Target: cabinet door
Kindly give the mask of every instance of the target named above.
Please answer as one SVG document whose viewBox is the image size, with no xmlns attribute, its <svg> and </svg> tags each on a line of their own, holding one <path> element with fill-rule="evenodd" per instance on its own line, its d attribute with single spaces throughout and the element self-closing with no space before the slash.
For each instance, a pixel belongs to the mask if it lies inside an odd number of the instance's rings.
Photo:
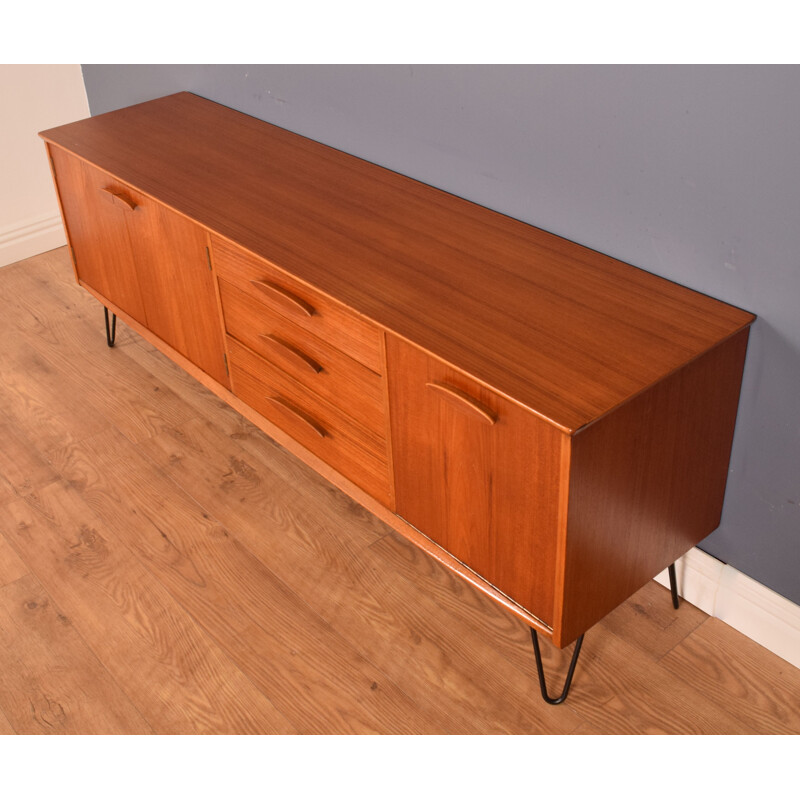
<svg viewBox="0 0 800 800">
<path fill-rule="evenodd" d="M 387 336 L 387 361 L 397 514 L 548 625 L 553 624 L 553 615 L 562 451 L 569 444 L 561 432 L 514 403 L 500 397 L 468 377 L 393 336 Z"/>
<path fill-rule="evenodd" d="M 127 223 L 149 329 L 208 374 L 227 387 L 229 382 L 225 365 L 222 327 L 205 230 L 185 217 L 133 189 L 128 189 L 127 194 L 136 205 L 135 211 L 127 217 Z"/>
<path fill-rule="evenodd" d="M 230 386 L 225 365 L 221 324 L 204 230 L 189 220 L 100 170 L 57 148 L 51 148 L 51 155 L 78 278 L 124 311 L 220 383 Z"/>
<path fill-rule="evenodd" d="M 78 279 L 111 301 L 141 324 L 146 325 L 147 320 L 127 223 L 132 211 L 126 200 L 125 188 L 106 174 L 58 148 L 49 147 L 51 158 Z"/>
</svg>

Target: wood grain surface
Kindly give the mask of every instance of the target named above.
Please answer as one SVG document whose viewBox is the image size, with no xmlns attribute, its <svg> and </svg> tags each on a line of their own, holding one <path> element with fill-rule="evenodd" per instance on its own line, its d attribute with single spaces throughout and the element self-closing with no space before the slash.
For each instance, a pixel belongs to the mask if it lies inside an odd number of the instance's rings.
<svg viewBox="0 0 800 800">
<path fill-rule="evenodd" d="M 14 477 L 12 461 L 2 462 L 0 475 L 16 488 L 0 502 L 0 553 L 8 581 L 0 591 L 0 660 L 0 731 L 141 732 L 143 723 L 156 733 L 202 731 L 207 733 L 377 730 L 383 733 L 800 733 L 800 671 L 684 602 L 676 613 L 664 588 L 651 582 L 588 633 L 567 706 L 552 708 L 540 702 L 527 625 L 389 528 L 250 423 L 123 324 L 115 348 L 108 350 L 97 302 L 75 284 L 66 247 L 0 270 L 0 330 L 15 336 L 2 353 L 3 447 L 11 430 L 14 461 L 47 466 L 30 485 Z M 113 385 L 124 385 L 132 367 L 141 371 L 139 401 L 158 424 L 125 427 L 111 392 L 92 391 L 91 382 L 70 382 L 71 372 L 90 363 Z M 555 682 L 564 674 L 570 652 L 542 643 L 545 668 Z M 264 606 L 278 603 L 274 621 Z M 19 698 L 32 698 L 34 713 Z"/>
<path fill-rule="evenodd" d="M 277 576 L 267 567 L 268 562 L 255 557 L 233 534 L 211 518 L 208 512 L 140 454 L 131 455 L 123 465 L 113 455 L 126 445 L 121 435 L 106 434 L 83 441 L 62 466 L 62 473 L 77 487 L 104 523 L 133 553 L 194 618 L 203 618 L 206 631 L 229 653 L 255 686 L 264 693 L 300 733 L 321 733 L 338 724 L 346 733 L 378 733 L 394 725 L 398 732 L 412 732 L 425 725 L 407 698 L 354 649 L 349 649 L 334 630 L 296 598 L 285 583 L 285 575 Z M 232 465 L 235 470 L 249 472 L 244 461 Z M 128 517 L 138 518 L 135 527 L 124 521 Z M 199 446 L 187 438 L 189 446 Z"/>
<path fill-rule="evenodd" d="M 124 692 L 83 640 L 68 617 L 63 614 L 37 580 L 30 575 L 0 589 L 0 704 L 18 734 L 148 734 L 154 732 Z"/>
<path fill-rule="evenodd" d="M 381 345 L 382 331 L 378 327 L 311 286 L 302 283 L 282 269 L 223 239 L 211 235 L 211 250 L 215 269 L 220 277 L 256 301 L 266 314 L 270 312 L 286 319 L 339 349 L 378 374 L 383 373 L 382 349 Z"/>
<path fill-rule="evenodd" d="M 604 414 L 692 358 L 751 323 L 752 315 L 487 209 L 185 92 L 44 132 L 43 138 L 67 148 L 199 223 L 218 235 L 290 271 L 301 283 L 308 284 L 519 401 L 564 430 L 573 431 Z"/>
<path fill-rule="evenodd" d="M 228 383 L 223 357 L 224 349 L 217 319 L 217 301 L 206 245 L 206 233 L 201 227 L 91 165 L 85 163 L 57 147 L 50 147 L 50 152 L 66 229 L 68 233 L 79 280 L 115 303 L 223 385 Z"/>
<path fill-rule="evenodd" d="M 562 447 L 568 446 L 564 435 L 525 410 L 499 396 L 423 352 L 391 336 L 386 338 L 397 513 L 490 583 L 514 599 L 548 626 L 553 626 L 557 543 L 559 538 L 560 470 Z M 450 392 L 437 391 L 438 386 L 452 387 Z"/>
<path fill-rule="evenodd" d="M 26 441 L 16 426 L 6 421 L 0 423 L 0 440 L 4 444 L 0 450 L 0 505 L 12 499 L 16 499 L 54 480 L 57 476 L 50 464 L 31 447 L 30 442 Z"/>
<path fill-rule="evenodd" d="M 105 525 L 89 508 L 76 488 L 64 482 L 52 483 L 33 496 L 5 507 L 0 530 L 37 576 L 46 575 L 48 593 L 67 616 L 78 620 L 78 631 L 114 678 L 126 684 L 128 695 L 137 706 L 147 705 L 146 721 L 159 733 L 204 733 L 212 730 L 225 733 L 293 732 L 292 726 L 202 631 L 188 613 L 117 539 L 102 535 Z"/>
<path fill-rule="evenodd" d="M 617 411 L 578 433 L 572 440 L 568 526 L 565 535 L 563 601 L 556 639 L 563 647 L 717 528 L 721 515 L 748 335 L 747 328 Z"/>
<path fill-rule="evenodd" d="M 264 305 L 222 278 L 219 282 L 222 307 L 228 332 L 239 341 L 288 373 L 298 381 L 306 383 L 315 394 L 337 405 L 354 420 L 376 421 L 375 425 L 385 432 L 384 381 L 380 375 L 344 353 L 325 340 L 314 335 L 285 317 L 272 313 Z"/>
<path fill-rule="evenodd" d="M 148 197 L 129 188 L 128 193 L 137 205 L 134 213 L 124 216 L 130 236 L 145 307 L 147 327 L 221 384 L 227 386 L 228 380 L 223 357 L 224 349 L 218 322 L 218 310 L 213 276 L 206 247 L 206 232 L 199 226 Z M 76 252 L 79 267 L 81 256 Z"/>
<path fill-rule="evenodd" d="M 387 506 L 391 496 L 384 418 L 366 418 L 356 423 L 336 406 L 319 397 L 309 386 L 295 380 L 229 337 L 228 348 L 234 393 L 256 411 L 278 426 L 336 470 Z"/>
<path fill-rule="evenodd" d="M 109 200 L 113 195 L 104 190 L 112 188 L 123 192 L 122 185 L 101 170 L 76 158 L 59 147 L 49 146 L 48 151 L 53 169 L 65 227 L 68 235 L 78 278 L 106 297 L 114 298 L 118 305 L 139 322 L 146 324 L 147 316 L 127 221 L 132 209 Z"/>
<path fill-rule="evenodd" d="M 6 586 L 29 574 L 28 566 L 20 559 L 16 552 L 8 543 L 4 537 L 0 536 L 0 587 Z"/>
<path fill-rule="evenodd" d="M 663 662 L 674 674 L 688 681 L 710 699 L 724 707 L 727 712 L 752 731 L 767 735 L 800 734 L 800 695 L 797 688 L 797 670 L 773 654 L 765 654 L 763 648 L 745 637 L 731 637 L 729 628 L 720 620 L 710 618 L 693 634 L 664 656 Z"/>
<path fill-rule="evenodd" d="M 188 487 L 202 497 L 205 507 L 266 564 L 281 564 L 281 578 L 299 598 L 337 630 L 391 681 L 397 683 L 416 705 L 449 729 L 503 733 L 522 727 L 543 733 L 546 729 L 529 707 L 520 708 L 504 699 L 521 682 L 535 680 L 532 674 L 502 666 L 490 680 L 501 687 L 500 698 L 489 698 L 474 673 L 476 660 L 487 677 L 492 667 L 482 660 L 493 650 L 481 631 L 451 617 L 428 632 L 422 620 L 437 607 L 437 600 L 415 592 L 412 607 L 405 583 L 372 552 L 390 531 L 338 493 L 333 496 L 312 472 L 278 450 L 268 459 L 256 435 L 226 440 L 225 434 L 207 423 L 194 423 L 154 439 L 145 447 L 148 456 L 180 486 Z M 459 655 L 465 641 L 476 642 L 485 655 Z M 470 710 L 477 704 L 487 715 L 478 728 Z M 564 733 L 575 721 L 551 718 L 551 724 Z M 446 696 L 460 697 L 466 709 L 447 701 Z M 274 497 L 283 496 L 286 505 L 275 506 Z M 438 580 L 450 573 L 436 566 Z M 461 584 L 460 578 L 448 577 L 446 582 Z M 403 722 L 399 718 L 394 724 L 395 731 Z M 420 722 L 417 733 L 426 730 Z"/>
<path fill-rule="evenodd" d="M 15 734 L 16 732 L 4 714 L 0 712 L 0 735 L 4 735 Z"/>
</svg>

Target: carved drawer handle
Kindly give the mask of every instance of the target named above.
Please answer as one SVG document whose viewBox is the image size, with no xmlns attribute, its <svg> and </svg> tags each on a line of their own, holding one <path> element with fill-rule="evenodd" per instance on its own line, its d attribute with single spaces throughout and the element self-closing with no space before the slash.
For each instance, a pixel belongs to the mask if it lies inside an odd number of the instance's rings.
<svg viewBox="0 0 800 800">
<path fill-rule="evenodd" d="M 492 425 L 496 423 L 498 416 L 495 412 L 465 392 L 450 384 L 437 382 L 430 382 L 425 385 L 445 395 L 445 396 L 454 400 L 463 408 L 484 421 Z"/>
<path fill-rule="evenodd" d="M 316 312 L 315 308 L 307 302 L 290 291 L 277 284 L 267 280 L 250 280 L 251 284 L 256 288 L 268 295 L 276 295 L 291 305 L 291 307 L 307 316 L 313 316 Z"/>
<path fill-rule="evenodd" d="M 303 423 L 316 434 L 322 438 L 324 438 L 328 435 L 325 429 L 311 417 L 288 401 L 279 396 L 269 396 L 266 399 L 285 410 L 297 419 Z"/>
<path fill-rule="evenodd" d="M 308 368 L 315 373 L 318 374 L 323 371 L 323 367 L 308 355 L 298 348 L 273 334 L 267 334 L 261 333 L 258 337 L 272 344 L 278 345 L 283 351 L 292 356 L 297 363 Z"/>
<path fill-rule="evenodd" d="M 131 211 L 133 211 L 139 206 L 126 194 L 119 190 L 104 187 L 101 190 L 109 195 L 110 199 L 114 204 Z"/>
</svg>

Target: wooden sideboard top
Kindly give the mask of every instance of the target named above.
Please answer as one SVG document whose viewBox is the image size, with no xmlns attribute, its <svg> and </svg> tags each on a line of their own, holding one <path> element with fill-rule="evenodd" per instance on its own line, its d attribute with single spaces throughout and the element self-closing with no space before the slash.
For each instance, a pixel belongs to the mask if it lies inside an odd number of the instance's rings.
<svg viewBox="0 0 800 800">
<path fill-rule="evenodd" d="M 475 377 L 568 432 L 579 430 L 754 321 L 752 314 L 470 202 L 189 93 L 183 92 L 42 132 L 42 137 L 94 164 L 222 236 L 275 263 L 371 319 Z"/>
</svg>

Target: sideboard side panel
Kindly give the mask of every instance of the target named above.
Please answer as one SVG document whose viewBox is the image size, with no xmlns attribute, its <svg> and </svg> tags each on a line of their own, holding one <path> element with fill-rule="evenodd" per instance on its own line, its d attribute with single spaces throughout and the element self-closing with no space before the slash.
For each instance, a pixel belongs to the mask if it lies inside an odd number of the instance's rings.
<svg viewBox="0 0 800 800">
<path fill-rule="evenodd" d="M 745 329 L 573 437 L 561 617 L 556 620 L 554 640 L 562 647 L 568 644 L 719 526 L 723 502 L 749 329 Z"/>
</svg>

